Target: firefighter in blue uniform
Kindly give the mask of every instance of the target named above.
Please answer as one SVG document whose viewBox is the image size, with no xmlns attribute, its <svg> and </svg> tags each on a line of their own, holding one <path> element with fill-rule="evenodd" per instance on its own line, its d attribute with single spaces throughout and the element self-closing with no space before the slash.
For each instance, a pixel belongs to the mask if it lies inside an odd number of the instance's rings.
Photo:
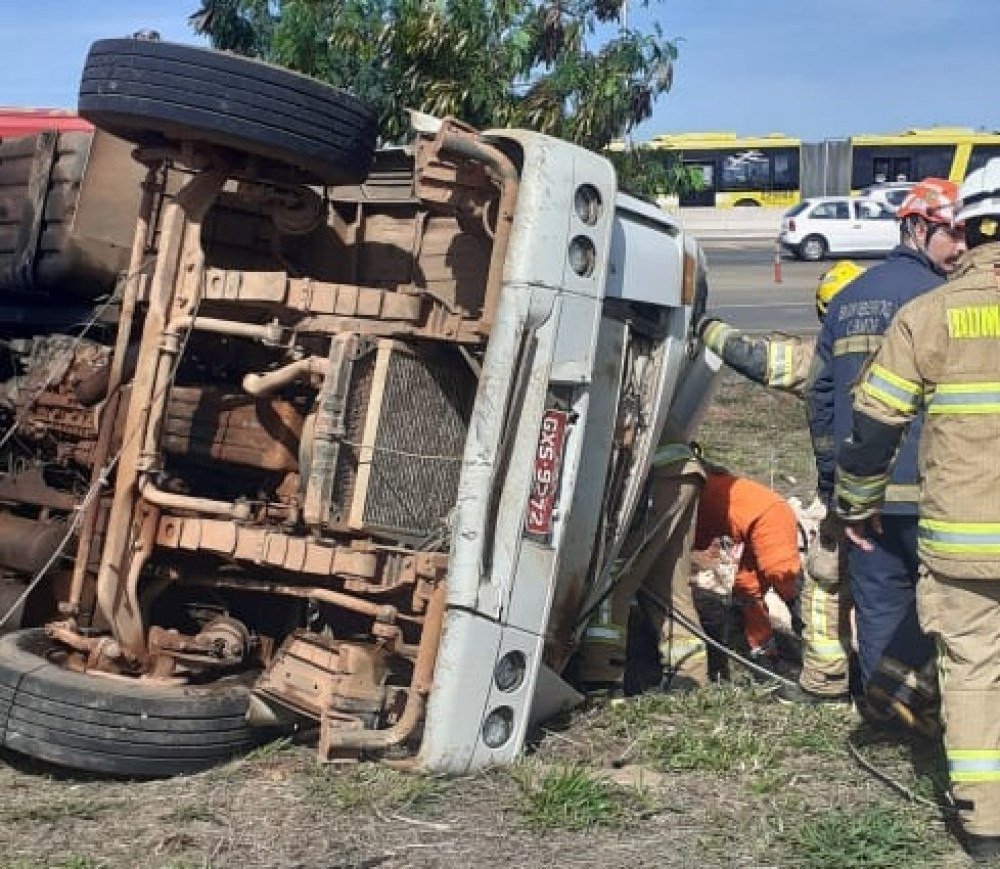
<svg viewBox="0 0 1000 869">
<path fill-rule="evenodd" d="M 817 343 L 814 376 L 805 398 L 818 471 L 818 490 L 829 506 L 833 494 L 837 451 L 851 433 L 853 389 L 897 310 L 909 301 L 940 285 L 955 268 L 965 248 L 964 235 L 953 219 L 959 190 L 953 182 L 928 178 L 915 186 L 899 210 L 901 242 L 883 262 L 855 280 L 832 301 Z M 860 676 L 867 707 L 875 717 L 894 714 L 910 725 L 931 719 L 921 713 L 935 703 L 936 689 L 933 668 L 933 643 L 919 628 L 915 603 L 917 572 L 917 447 L 922 420 L 919 416 L 910 428 L 895 462 L 882 514 L 882 532 L 869 552 L 853 545 L 848 548 L 848 569 L 855 608 Z"/>
</svg>

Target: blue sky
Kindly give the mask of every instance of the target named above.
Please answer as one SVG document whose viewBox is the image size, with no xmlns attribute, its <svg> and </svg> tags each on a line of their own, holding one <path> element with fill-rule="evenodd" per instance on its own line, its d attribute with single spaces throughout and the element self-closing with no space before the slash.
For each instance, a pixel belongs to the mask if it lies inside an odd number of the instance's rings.
<svg viewBox="0 0 1000 869">
<path fill-rule="evenodd" d="M 784 132 L 812 140 L 864 132 L 890 132 L 913 126 L 946 124 L 1000 129 L 1000 52 L 995 47 L 1000 30 L 1000 0 L 662 0 L 647 5 L 631 0 L 630 17 L 637 24 L 658 21 L 665 36 L 681 38 L 673 91 L 657 101 L 654 116 L 636 131 L 638 141 L 662 132 L 726 130 L 747 134 Z M 199 4 L 198 0 L 0 0 L 4 16 L 0 31 L 0 54 L 4 59 L 0 88 L 0 105 L 73 107 L 80 70 L 88 44 L 96 38 L 126 35 L 139 28 L 157 29 L 165 39 L 195 42 L 185 19 Z"/>
</svg>

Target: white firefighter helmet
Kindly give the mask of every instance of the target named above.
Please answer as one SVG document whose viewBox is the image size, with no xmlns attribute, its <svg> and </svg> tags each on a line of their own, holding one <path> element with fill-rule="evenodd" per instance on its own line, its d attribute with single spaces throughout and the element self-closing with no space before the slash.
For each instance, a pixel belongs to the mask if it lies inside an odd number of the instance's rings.
<svg viewBox="0 0 1000 869">
<path fill-rule="evenodd" d="M 960 206 L 957 216 L 958 222 L 966 222 L 986 216 L 1000 218 L 1000 157 L 994 157 L 982 167 L 970 173 L 961 186 L 959 192 Z"/>
</svg>

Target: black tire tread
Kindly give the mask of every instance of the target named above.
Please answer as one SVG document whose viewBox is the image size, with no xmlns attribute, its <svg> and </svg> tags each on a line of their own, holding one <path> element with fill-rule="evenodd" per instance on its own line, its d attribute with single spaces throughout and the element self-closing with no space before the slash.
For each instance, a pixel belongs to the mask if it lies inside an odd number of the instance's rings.
<svg viewBox="0 0 1000 869">
<path fill-rule="evenodd" d="M 250 749 L 269 734 L 249 727 L 244 719 L 250 690 L 236 680 L 204 686 L 168 686 L 141 681 L 82 674 L 68 670 L 48 658 L 55 645 L 40 629 L 30 629 L 0 637 L 0 743 L 12 750 L 67 767 L 112 775 L 155 776 L 185 773 L 204 769 Z"/>
<path fill-rule="evenodd" d="M 94 42 L 85 64 L 79 95 L 79 114 L 113 133 L 144 145 L 175 139 L 199 140 L 264 158 L 260 169 L 265 176 L 294 167 L 308 182 L 337 183 L 364 178 L 370 166 L 377 136 L 377 115 L 369 106 L 351 95 L 309 77 L 259 61 L 199 47 L 141 40 L 117 39 Z"/>
<path fill-rule="evenodd" d="M 309 107 L 299 105 L 295 97 L 308 97 L 312 95 L 278 83 L 263 80 L 257 81 L 251 76 L 220 70 L 211 81 L 204 81 L 203 66 L 157 58 L 148 58 L 142 70 L 118 69 L 113 61 L 105 65 L 97 62 L 88 65 L 81 80 L 80 93 L 99 94 L 105 80 L 113 74 L 116 78 L 116 88 L 123 91 L 161 84 L 166 80 L 174 84 L 187 84 L 199 94 L 237 100 L 240 94 L 262 96 L 282 115 L 293 117 Z M 362 120 L 371 115 L 365 104 L 345 102 L 327 105 L 326 111 L 336 117 L 352 117 Z M 256 86 L 251 92 L 246 86 L 252 80 Z M 316 80 L 306 79 L 312 85 L 320 84 Z M 151 74 L 159 81 L 149 81 Z"/>
<path fill-rule="evenodd" d="M 163 777 L 200 772 L 223 761 L 229 756 L 220 756 L 210 761 L 167 757 L 162 758 L 134 757 L 117 753 L 90 752 L 67 748 L 47 739 L 40 739 L 12 731 L 6 738 L 6 747 L 15 752 L 64 767 L 104 775 L 140 777 Z M 238 754 L 240 750 L 236 748 L 232 754 Z"/>
</svg>

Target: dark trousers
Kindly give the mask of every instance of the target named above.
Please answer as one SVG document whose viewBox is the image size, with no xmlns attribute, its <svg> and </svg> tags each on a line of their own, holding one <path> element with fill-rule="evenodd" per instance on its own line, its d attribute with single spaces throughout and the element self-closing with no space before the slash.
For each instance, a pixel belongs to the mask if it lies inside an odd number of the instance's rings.
<svg viewBox="0 0 1000 869">
<path fill-rule="evenodd" d="M 862 685 L 867 686 L 875 673 L 882 657 L 891 658 L 913 671 L 920 671 L 934 655 L 934 644 L 920 628 L 916 607 L 916 589 L 918 574 L 917 539 L 917 516 L 882 514 L 883 534 L 870 536 L 875 548 L 870 553 L 852 545 L 848 554 L 848 568 L 855 607 L 859 663 Z"/>
</svg>

